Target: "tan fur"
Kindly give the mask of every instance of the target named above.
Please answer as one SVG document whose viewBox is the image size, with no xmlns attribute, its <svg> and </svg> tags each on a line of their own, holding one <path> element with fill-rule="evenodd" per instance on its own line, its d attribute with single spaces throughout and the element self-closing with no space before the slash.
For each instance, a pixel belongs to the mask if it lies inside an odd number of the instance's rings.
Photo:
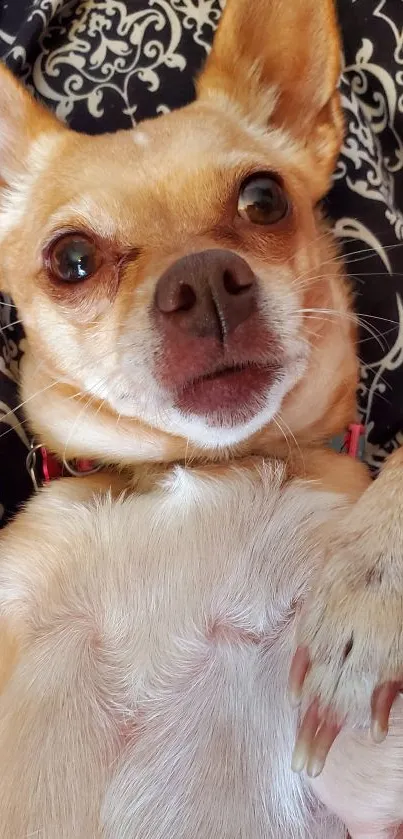
<svg viewBox="0 0 403 839">
<path fill-rule="evenodd" d="M 363 734 L 346 729 L 332 748 L 324 773 L 314 783 L 291 772 L 291 754 L 298 717 L 287 701 L 287 678 L 302 606 L 301 638 L 325 651 L 324 664 L 312 668 L 303 702 L 317 689 L 327 701 L 334 700 L 335 650 L 354 620 L 355 647 L 348 678 L 340 677 L 335 698 L 357 724 L 367 721 L 370 692 L 384 659 L 386 675 L 398 672 L 402 658 L 400 453 L 373 486 L 363 465 L 327 450 L 327 440 L 355 419 L 355 324 L 342 263 L 316 203 L 326 193 L 341 139 L 342 121 L 337 90 L 340 48 L 332 0 L 228 0 L 215 44 L 198 84 L 198 101 L 180 111 L 143 124 L 140 129 L 94 138 L 71 133 L 35 104 L 5 69 L 0 68 L 0 212 L 1 286 L 14 296 L 28 337 L 21 394 L 34 435 L 61 457 L 89 456 L 110 467 L 99 475 L 55 482 L 37 494 L 2 535 L 0 571 L 0 839 L 235 839 L 343 839 L 347 825 L 354 839 L 392 838 L 403 819 L 403 722 L 401 702 L 395 707 L 390 738 L 378 748 Z M 243 258 L 259 278 L 261 324 L 275 335 L 283 352 L 284 386 L 278 398 L 270 390 L 249 427 L 217 427 L 174 410 L 172 393 L 158 375 L 166 359 L 151 316 L 158 278 L 185 254 L 225 247 Z M 43 259 L 53 238 L 71 229 L 92 235 L 103 257 L 102 271 L 80 286 L 56 285 Z M 247 224 L 237 213 L 238 190 L 246 175 L 273 170 L 283 180 L 293 211 L 272 229 Z M 362 580 L 378 558 L 385 566 L 386 593 L 363 591 Z"/>
</svg>

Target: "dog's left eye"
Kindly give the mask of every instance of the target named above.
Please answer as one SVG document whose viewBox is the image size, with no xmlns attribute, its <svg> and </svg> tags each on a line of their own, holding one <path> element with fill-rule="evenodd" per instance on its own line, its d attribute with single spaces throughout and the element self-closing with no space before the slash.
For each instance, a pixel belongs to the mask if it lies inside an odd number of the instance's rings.
<svg viewBox="0 0 403 839">
<path fill-rule="evenodd" d="M 102 260 L 100 252 L 93 241 L 84 235 L 74 234 L 69 234 L 60 238 L 51 245 L 46 256 L 46 267 L 54 278 L 65 283 L 81 283 L 96 273 L 100 266 Z"/>
<path fill-rule="evenodd" d="M 272 225 L 284 218 L 288 211 L 289 207 L 289 202 L 285 192 L 282 186 L 274 176 L 267 174 L 259 174 L 251 176 L 242 184 L 239 195 L 238 202 L 238 214 L 244 219 L 254 224 L 261 225 Z"/>
</svg>

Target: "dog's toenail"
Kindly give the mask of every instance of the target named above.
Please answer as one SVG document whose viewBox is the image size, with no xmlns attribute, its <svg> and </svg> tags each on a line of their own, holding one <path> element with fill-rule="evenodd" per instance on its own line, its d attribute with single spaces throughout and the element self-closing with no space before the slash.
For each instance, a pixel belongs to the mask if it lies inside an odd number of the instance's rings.
<svg viewBox="0 0 403 839">
<path fill-rule="evenodd" d="M 294 773 L 300 774 L 303 770 L 305 766 L 308 755 L 307 749 L 305 744 L 297 743 L 294 749 L 291 766 Z"/>
<path fill-rule="evenodd" d="M 378 720 L 372 721 L 371 730 L 371 736 L 373 741 L 377 744 L 382 743 L 386 738 L 387 734 L 387 730 L 382 726 L 380 724 Z"/>
<path fill-rule="evenodd" d="M 324 767 L 325 762 L 324 758 L 317 757 L 310 760 L 308 764 L 307 769 L 307 776 L 313 779 L 320 775 Z"/>
</svg>

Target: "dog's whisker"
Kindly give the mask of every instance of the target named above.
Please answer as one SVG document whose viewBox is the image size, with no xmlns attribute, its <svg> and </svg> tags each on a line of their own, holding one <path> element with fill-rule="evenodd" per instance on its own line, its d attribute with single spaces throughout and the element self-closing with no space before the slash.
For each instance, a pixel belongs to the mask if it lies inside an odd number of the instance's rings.
<svg viewBox="0 0 403 839">
<path fill-rule="evenodd" d="M 83 408 L 79 412 L 76 416 L 66 440 L 64 446 L 62 459 L 63 461 L 67 460 L 67 450 L 73 436 L 83 415 L 97 397 L 95 395 L 91 395 L 84 404 Z"/>
<path fill-rule="evenodd" d="M 32 394 L 23 401 L 18 404 L 12 409 L 10 409 L 7 413 L 0 416 L 0 420 L 3 421 L 7 420 L 7 418 L 12 416 L 15 412 L 23 409 L 25 405 L 31 402 L 36 398 L 46 392 L 60 384 L 61 383 L 60 379 L 59 381 L 55 380 L 49 384 Z"/>
<path fill-rule="evenodd" d="M 323 264 L 336 262 L 345 260 L 349 260 L 353 256 L 357 256 L 367 258 L 367 255 L 376 256 L 379 258 L 379 254 L 374 247 L 368 247 L 366 248 L 361 248 L 350 252 L 347 250 L 335 257 L 331 257 L 323 262 Z M 403 242 L 398 242 L 390 245 L 384 245 L 382 248 L 383 251 L 389 251 L 403 247 Z M 335 242 L 342 246 L 343 246 L 343 240 L 337 238 Z"/>
<path fill-rule="evenodd" d="M 286 422 L 281 414 L 277 413 L 276 417 L 279 422 L 285 427 L 287 433 L 294 443 L 302 462 L 304 470 L 305 468 L 305 462 L 303 453 L 297 440 L 289 425 Z"/>
<path fill-rule="evenodd" d="M 3 331 L 7 329 L 10 329 L 20 324 L 23 324 L 23 320 L 19 319 L 7 324 L 1 324 L 0 322 L 0 331 Z"/>
<path fill-rule="evenodd" d="M 4 424 L 9 426 L 5 431 L 0 434 L 0 440 L 7 436 L 9 434 L 15 431 L 17 427 L 18 427 L 24 430 L 23 426 L 28 424 L 28 419 L 20 419 L 15 415 L 15 419 L 11 425 L 5 421 Z M 0 427 L 3 423 L 4 416 L 0 416 Z M 13 413 L 12 410 L 9 414 Z"/>
<path fill-rule="evenodd" d="M 286 443 L 288 451 L 289 456 L 290 460 L 292 456 L 292 450 L 290 442 L 286 433 L 282 427 L 278 419 L 278 416 L 273 416 L 273 420 L 272 420 L 279 430 Z"/>
<path fill-rule="evenodd" d="M 321 319 L 322 316 L 330 321 L 333 319 L 345 320 L 357 325 L 366 330 L 371 335 L 373 339 L 377 341 L 384 351 L 385 347 L 381 341 L 382 334 L 366 323 L 363 317 L 361 317 L 356 314 L 351 314 L 347 312 L 342 312 L 332 309 L 322 308 L 306 308 L 304 309 L 299 309 L 297 313 L 305 315 L 313 319 Z"/>
</svg>

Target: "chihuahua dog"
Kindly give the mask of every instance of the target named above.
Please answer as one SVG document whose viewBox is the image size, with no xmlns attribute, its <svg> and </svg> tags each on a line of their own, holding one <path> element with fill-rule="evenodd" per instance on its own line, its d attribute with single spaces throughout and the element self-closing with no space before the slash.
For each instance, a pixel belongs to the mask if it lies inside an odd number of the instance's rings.
<svg viewBox="0 0 403 839">
<path fill-rule="evenodd" d="M 340 44 L 332 0 L 228 0 L 194 104 L 126 131 L 97 137 L 78 136 L 49 115 L 3 68 L 0 74 L 0 227 L 2 288 L 13 294 L 28 336 L 22 376 L 22 397 L 34 436 L 61 459 L 88 458 L 101 468 L 91 475 L 54 481 L 37 494 L 5 530 L 0 542 L 0 838 L 5 839 L 316 839 L 391 839 L 403 833 L 403 704 L 399 696 L 403 662 L 401 454 L 396 454 L 373 485 L 363 465 L 328 448 L 327 441 L 355 419 L 356 356 L 354 319 L 343 265 L 317 204 L 327 191 L 344 131 L 337 84 Z"/>
</svg>

